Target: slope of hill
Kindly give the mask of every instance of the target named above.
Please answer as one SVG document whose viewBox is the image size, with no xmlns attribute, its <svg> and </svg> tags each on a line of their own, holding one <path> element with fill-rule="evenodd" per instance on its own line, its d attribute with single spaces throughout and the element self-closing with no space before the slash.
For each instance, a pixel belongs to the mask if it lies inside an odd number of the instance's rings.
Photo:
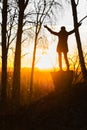
<svg viewBox="0 0 87 130">
<path fill-rule="evenodd" d="M 8 114 L 0 116 L 0 130 L 11 130 L 9 129 L 16 130 L 23 130 L 27 129 L 34 130 L 49 130 L 47 129 L 54 130 L 68 130 L 66 129 L 73 130 L 86 130 L 87 128 L 87 84 L 78 84 L 77 86 L 73 87 L 68 91 L 64 91 L 60 93 L 51 93 L 38 101 L 31 104 L 30 106 L 18 109 L 14 114 Z"/>
</svg>

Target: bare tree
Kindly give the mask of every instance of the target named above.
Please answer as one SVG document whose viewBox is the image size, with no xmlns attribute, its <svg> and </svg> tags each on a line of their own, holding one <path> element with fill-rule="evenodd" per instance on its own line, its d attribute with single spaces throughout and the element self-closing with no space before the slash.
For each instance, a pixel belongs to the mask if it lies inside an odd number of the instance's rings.
<svg viewBox="0 0 87 130">
<path fill-rule="evenodd" d="M 12 10 L 12 6 L 9 5 L 13 2 L 11 2 L 11 3 L 6 0 L 3 0 L 2 5 L 3 5 L 1 11 L 2 9 L 2 25 L 1 23 L 2 27 L 2 30 L 1 35 L 2 39 L 1 43 L 2 49 L 2 78 L 1 82 L 2 84 L 2 88 L 1 92 L 2 100 L 5 100 L 7 98 L 7 94 L 6 89 L 7 91 L 7 66 L 8 52 L 10 44 L 12 43 L 15 38 L 15 35 L 12 36 L 12 32 L 13 26 L 14 25 L 15 13 L 16 9 L 14 10 Z"/>
<path fill-rule="evenodd" d="M 78 27 L 75 32 L 75 33 L 77 44 L 79 56 L 79 59 L 81 67 L 82 72 L 84 79 L 87 79 L 87 73 L 84 59 L 83 54 L 81 41 L 79 32 Z M 73 15 L 74 27 L 76 27 L 78 23 L 77 9 L 77 5 L 79 4 L 79 0 L 78 0 L 76 5 L 75 0 L 71 0 L 72 9 Z M 80 22 L 85 18 L 87 17 L 84 17 Z"/>
<path fill-rule="evenodd" d="M 56 0 L 48 0 L 50 1 L 42 0 L 37 1 L 39 2 L 34 1 L 34 4 L 35 10 L 33 14 L 36 15 L 36 18 L 34 23 L 35 27 L 35 32 L 34 47 L 33 55 L 32 66 L 31 74 L 30 85 L 30 100 L 32 98 L 33 90 L 33 84 L 34 72 L 35 58 L 36 53 L 36 49 L 38 42 L 38 38 L 42 25 L 44 22 L 46 18 L 50 18 L 51 14 L 54 15 L 53 12 L 53 7 L 56 6 L 54 7 L 59 6 L 61 5 L 57 2 L 54 1 Z"/>
<path fill-rule="evenodd" d="M 17 34 L 16 45 L 15 52 L 14 65 L 13 80 L 13 90 L 12 95 L 14 100 L 18 103 L 19 102 L 20 92 L 20 75 L 21 61 L 21 43 L 22 39 L 23 27 L 24 13 L 25 10 L 28 4 L 29 0 L 16 0 L 16 1 L 18 8 L 18 25 Z"/>
<path fill-rule="evenodd" d="M 2 11 L 2 77 L 1 81 L 2 87 L 2 93 L 1 91 L 2 100 L 5 100 L 7 96 L 6 92 L 7 82 L 7 53 L 6 40 L 7 24 L 7 3 L 8 1 L 7 0 L 3 0 L 3 1 L 2 5 L 3 3 Z"/>
</svg>

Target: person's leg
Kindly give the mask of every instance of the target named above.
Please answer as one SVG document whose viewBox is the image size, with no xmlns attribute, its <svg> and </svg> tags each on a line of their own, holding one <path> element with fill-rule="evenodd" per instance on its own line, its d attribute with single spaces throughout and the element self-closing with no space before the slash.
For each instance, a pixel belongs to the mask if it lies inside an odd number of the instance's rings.
<svg viewBox="0 0 87 130">
<path fill-rule="evenodd" d="M 67 55 L 67 52 L 64 53 L 64 58 L 67 66 L 67 70 L 69 70 L 69 63 Z"/>
<path fill-rule="evenodd" d="M 63 53 L 59 52 L 58 53 L 59 65 L 61 71 L 62 69 L 62 54 Z"/>
</svg>

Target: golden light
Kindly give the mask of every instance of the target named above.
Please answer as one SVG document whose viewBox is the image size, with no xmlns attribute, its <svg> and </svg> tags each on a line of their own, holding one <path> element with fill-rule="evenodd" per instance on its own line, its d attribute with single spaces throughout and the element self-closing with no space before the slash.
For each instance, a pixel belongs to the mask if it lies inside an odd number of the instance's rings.
<svg viewBox="0 0 87 130">
<path fill-rule="evenodd" d="M 42 52 L 41 57 L 39 61 L 36 65 L 37 68 L 43 70 L 52 70 L 58 68 L 58 59 L 57 54 L 55 50 L 55 45 L 51 45 L 47 50 Z"/>
<path fill-rule="evenodd" d="M 43 50 L 39 48 L 39 50 L 37 47 L 35 62 L 35 68 L 39 69 L 40 70 L 59 70 L 58 59 L 58 55 L 56 51 L 56 44 L 51 44 L 49 48 L 47 50 Z M 26 55 L 23 59 L 22 57 L 22 61 L 21 64 L 22 62 L 21 66 L 23 67 L 27 67 L 31 68 L 32 66 L 32 53 L 27 54 L 29 55 Z M 64 71 L 66 68 L 64 57 L 62 59 L 62 64 Z M 31 49 L 33 53 L 33 50 L 30 48 L 30 52 L 31 52 Z M 25 52 L 28 52 L 26 49 Z"/>
<path fill-rule="evenodd" d="M 46 54 L 43 54 L 41 59 L 37 65 L 36 64 L 37 68 L 42 69 L 52 69 L 53 67 L 50 60 L 52 60 L 48 58 L 50 57 Z"/>
</svg>

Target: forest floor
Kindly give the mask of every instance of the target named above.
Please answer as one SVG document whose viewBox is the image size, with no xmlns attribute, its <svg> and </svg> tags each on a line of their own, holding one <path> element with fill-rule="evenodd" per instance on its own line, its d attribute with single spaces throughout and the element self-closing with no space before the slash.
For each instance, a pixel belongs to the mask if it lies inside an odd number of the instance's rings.
<svg viewBox="0 0 87 130">
<path fill-rule="evenodd" d="M 69 89 L 70 90 L 59 92 L 53 92 L 42 98 L 37 101 L 33 102 L 31 105 L 18 108 L 17 110 L 13 112 L 13 111 L 10 110 L 6 112 L 3 111 L 5 110 L 0 108 L 0 130 L 87 130 L 87 84 L 85 83 L 81 83 L 74 86 Z M 9 109 L 8 108 L 5 104 L 5 109 Z M 1 104 L 0 107 L 2 107 Z"/>
</svg>

